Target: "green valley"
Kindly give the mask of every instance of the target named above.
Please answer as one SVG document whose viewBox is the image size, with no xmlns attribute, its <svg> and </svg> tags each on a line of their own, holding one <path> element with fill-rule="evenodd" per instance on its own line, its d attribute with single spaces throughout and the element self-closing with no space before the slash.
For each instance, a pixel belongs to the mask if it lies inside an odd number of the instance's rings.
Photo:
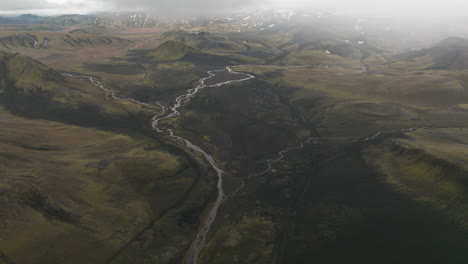
<svg viewBox="0 0 468 264">
<path fill-rule="evenodd" d="M 415 28 L 382 18 L 363 18 L 302 10 L 294 11 L 277 9 L 201 16 L 166 17 L 143 12 L 107 12 L 73 15 L 4 17 L 0 19 L 0 228 L 0 263 L 12 264 L 73 263 L 106 264 L 239 264 L 430 263 L 463 264 L 468 258 L 467 244 L 468 132 L 468 33 L 457 27 L 448 31 L 426 25 Z"/>
</svg>

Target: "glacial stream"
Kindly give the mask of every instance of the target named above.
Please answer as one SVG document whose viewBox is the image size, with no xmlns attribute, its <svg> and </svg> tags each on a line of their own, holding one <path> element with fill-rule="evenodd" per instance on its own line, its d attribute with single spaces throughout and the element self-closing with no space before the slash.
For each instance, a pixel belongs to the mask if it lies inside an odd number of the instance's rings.
<svg viewBox="0 0 468 264">
<path fill-rule="evenodd" d="M 233 83 L 246 81 L 255 77 L 252 75 L 233 71 L 231 67 L 226 67 L 226 69 L 207 72 L 210 75 L 199 80 L 199 84 L 194 88 L 189 89 L 186 93 L 176 98 L 175 104 L 170 108 L 163 107 L 163 113 L 153 117 L 152 128 L 156 131 L 162 133 L 167 131 L 171 137 L 175 138 L 180 141 L 185 143 L 186 147 L 200 153 L 211 166 L 217 174 L 217 183 L 216 185 L 218 193 L 216 199 L 209 209 L 208 213 L 206 218 L 202 220 L 199 231 L 191 247 L 187 257 L 187 263 L 192 264 L 196 264 L 199 255 L 206 243 L 206 237 L 217 215 L 219 208 L 227 197 L 224 192 L 223 183 L 223 176 L 224 172 L 211 156 L 198 146 L 186 139 L 176 135 L 171 128 L 166 130 L 159 128 L 159 122 L 163 120 L 173 118 L 178 116 L 181 114 L 178 110 L 184 103 L 188 103 L 191 99 L 194 96 L 202 89 L 212 87 L 218 87 Z M 229 73 L 240 76 L 245 76 L 245 78 L 236 79 L 222 82 L 210 85 L 206 85 L 205 82 L 210 79 L 216 77 L 216 72 L 221 72 L 226 71 Z"/>
<path fill-rule="evenodd" d="M 208 162 L 217 175 L 217 182 L 216 186 L 218 192 L 217 197 L 210 207 L 207 215 L 202 221 L 198 232 L 196 238 L 191 247 L 187 257 L 188 264 L 196 264 L 199 255 L 206 243 L 206 237 L 211 227 L 217 216 L 218 210 L 227 197 L 224 192 L 223 185 L 223 176 L 224 172 L 216 162 L 213 157 L 206 152 L 201 148 L 188 140 L 175 134 L 172 129 L 164 129 L 159 126 L 161 121 L 180 116 L 179 108 L 184 104 L 189 102 L 200 90 L 212 87 L 219 87 L 233 83 L 242 82 L 255 78 L 252 74 L 236 72 L 232 70 L 234 66 L 219 70 L 208 71 L 208 76 L 199 80 L 199 84 L 195 87 L 188 90 L 184 94 L 177 97 L 174 103 L 170 108 L 157 103 L 162 109 L 162 113 L 155 115 L 152 119 L 152 129 L 160 133 L 168 133 L 169 136 L 183 142 L 187 148 L 192 150 L 202 155 L 204 159 Z M 89 76 L 81 76 L 69 74 L 62 74 L 73 78 L 85 79 L 97 87 L 109 93 L 111 98 L 117 100 L 124 100 L 147 106 L 151 106 L 151 104 L 138 101 L 131 98 L 122 98 L 117 96 L 116 92 L 103 86 L 100 82 Z M 205 84 L 206 81 L 215 77 L 217 72 L 226 72 L 241 78 L 221 82 L 209 85 Z"/>
<path fill-rule="evenodd" d="M 219 208 L 228 197 L 224 192 L 223 183 L 223 176 L 224 172 L 216 162 L 213 157 L 198 146 L 186 139 L 175 134 L 172 129 L 162 129 L 159 122 L 180 116 L 179 110 L 183 104 L 187 103 L 201 90 L 205 88 L 218 87 L 234 83 L 247 81 L 256 77 L 246 73 L 237 72 L 231 69 L 238 66 L 233 66 L 220 70 L 208 71 L 208 76 L 199 80 L 199 84 L 195 87 L 187 90 L 184 94 L 177 97 L 174 104 L 169 107 L 164 106 L 159 103 L 155 103 L 161 107 L 162 112 L 152 118 L 152 129 L 159 133 L 166 133 L 171 137 L 185 144 L 186 148 L 190 149 L 200 154 L 210 165 L 217 175 L 217 182 L 216 187 L 218 192 L 216 200 L 212 203 L 208 211 L 207 215 L 200 224 L 200 228 L 187 256 L 187 264 L 197 264 L 198 258 L 206 243 L 206 237 L 210 230 L 217 216 Z M 241 177 L 241 185 L 232 193 L 230 197 L 235 196 L 244 186 L 246 180 L 252 177 L 263 175 L 273 170 L 273 164 L 282 161 L 288 152 L 304 148 L 306 144 L 319 140 L 325 140 L 322 138 L 314 138 L 312 137 L 304 141 L 297 146 L 288 148 L 279 152 L 276 158 L 266 160 L 266 169 L 260 172 Z M 62 74 L 74 78 L 85 79 L 97 87 L 108 92 L 113 99 L 130 101 L 141 105 L 152 106 L 150 103 L 141 102 L 131 98 L 122 98 L 117 96 L 115 91 L 104 87 L 100 82 L 89 76 L 81 76 L 69 74 Z M 206 81 L 215 77 L 217 72 L 227 72 L 233 75 L 239 76 L 241 78 L 221 82 L 209 85 L 205 84 Z M 372 141 L 384 133 L 391 133 L 412 132 L 418 128 L 409 128 L 400 130 L 386 131 L 381 131 L 367 138 L 361 139 L 347 140 L 353 142 L 363 142 Z"/>
</svg>

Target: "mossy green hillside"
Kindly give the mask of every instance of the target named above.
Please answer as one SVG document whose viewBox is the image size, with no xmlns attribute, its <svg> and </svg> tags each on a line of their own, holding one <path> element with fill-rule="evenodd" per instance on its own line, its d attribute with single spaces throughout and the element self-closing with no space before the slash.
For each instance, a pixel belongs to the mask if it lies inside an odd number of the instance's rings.
<svg viewBox="0 0 468 264">
<path fill-rule="evenodd" d="M 264 264 L 271 263 L 272 259 L 275 236 L 275 230 L 273 222 L 268 218 L 257 216 L 246 217 L 239 223 L 227 224 L 222 227 L 209 242 L 206 248 L 202 253 L 199 259 L 199 263 L 207 264 L 236 263 L 253 263 Z"/>
<path fill-rule="evenodd" d="M 420 129 L 412 133 L 407 133 L 408 139 L 388 140 L 383 144 L 372 146 L 364 152 L 365 156 L 369 163 L 378 168 L 385 177 L 386 181 L 400 191 L 410 195 L 420 202 L 431 205 L 445 213 L 453 219 L 466 227 L 468 226 L 468 198 L 466 194 L 468 189 L 468 178 L 466 154 L 466 144 L 468 140 L 468 132 L 464 129 Z"/>
<path fill-rule="evenodd" d="M 0 69 L 2 73 L 0 77 L 0 101 L 6 108 L 15 113 L 30 117 L 54 120 L 80 125 L 110 129 L 117 129 L 129 131 L 139 129 L 139 118 L 148 118 L 160 111 L 159 107 L 141 105 L 130 101 L 113 99 L 110 92 L 100 89 L 83 79 L 78 79 L 64 76 L 50 68 L 28 57 L 18 54 L 2 53 L 0 59 Z"/>
<path fill-rule="evenodd" d="M 1 84 L 0 91 L 6 92 L 5 90 L 12 87 L 6 87 L 10 85 L 22 90 L 22 91 L 26 93 L 46 91 L 50 91 L 58 87 L 60 83 L 64 81 L 64 78 L 58 73 L 39 62 L 17 53 L 13 54 L 9 53 L 0 53 L 0 76 Z"/>
<path fill-rule="evenodd" d="M 405 72 L 376 70 L 372 71 L 355 70 L 343 67 L 312 67 L 296 68 L 276 66 L 246 66 L 237 69 L 254 73 L 257 77 L 281 88 L 287 100 L 307 123 L 320 123 L 317 130 L 328 137 L 332 136 L 358 138 L 381 131 L 402 128 L 430 126 L 460 126 L 465 124 L 464 120 L 456 117 L 466 115 L 462 106 L 468 99 L 468 94 L 464 88 L 467 82 L 466 73 L 459 71 L 411 71 Z"/>
<path fill-rule="evenodd" d="M 184 43 L 179 41 L 175 41 L 171 40 L 172 41 L 167 41 L 148 54 L 153 59 L 161 61 L 178 60 L 182 59 L 187 56 L 193 55 L 197 55 L 201 54 L 201 51 Z"/>
<path fill-rule="evenodd" d="M 103 262 L 136 234 L 146 227 L 150 222 L 176 203 L 190 188 L 196 174 L 182 157 L 169 153 L 156 143 L 146 139 L 135 139 L 124 135 L 77 127 L 49 121 L 31 120 L 18 117 L 1 110 L 0 115 L 1 133 L 0 170 L 0 185 L 3 193 L 0 247 L 5 254 L 19 263 L 93 263 Z"/>
</svg>

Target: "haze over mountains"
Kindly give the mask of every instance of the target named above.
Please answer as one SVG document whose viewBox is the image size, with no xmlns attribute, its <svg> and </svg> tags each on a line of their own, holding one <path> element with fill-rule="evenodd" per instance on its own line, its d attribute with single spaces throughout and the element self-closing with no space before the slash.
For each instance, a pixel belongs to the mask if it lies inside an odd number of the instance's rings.
<svg viewBox="0 0 468 264">
<path fill-rule="evenodd" d="M 323 39 L 324 35 L 331 31 L 346 32 L 348 38 L 352 36 L 363 39 L 367 37 L 397 41 L 409 48 L 414 49 L 433 44 L 442 39 L 453 36 L 468 37 L 468 31 L 463 25 L 467 22 L 465 17 L 423 17 L 416 19 L 406 17 L 380 18 L 373 16 L 360 16 L 354 15 L 348 16 L 336 15 L 321 11 L 299 11 L 287 10 L 248 11 L 241 13 L 229 13 L 220 17 L 211 15 L 204 18 L 198 18 L 193 16 L 165 18 L 148 12 L 127 12 L 101 13 L 93 15 L 65 15 L 46 17 L 27 15 L 0 17 L 0 21 L 4 30 L 8 30 L 7 24 L 17 24 L 30 25 L 30 29 L 38 29 L 48 27 L 53 30 L 62 30 L 66 28 L 68 32 L 87 33 L 109 33 L 123 27 L 136 28 L 158 28 L 172 25 L 180 27 L 207 27 L 209 22 L 214 30 L 221 31 L 243 32 L 259 30 L 271 31 L 278 27 L 282 29 L 302 27 L 304 31 L 321 32 Z M 78 27 L 78 31 L 74 31 L 73 27 Z"/>
<path fill-rule="evenodd" d="M 0 17 L 0 245 L 0 264 L 59 264 L 144 264 L 254 264 L 431 263 L 466 264 L 468 229 L 468 31 L 465 26 L 466 16 L 455 16 L 466 3 L 450 0 L 444 5 L 432 1 L 406 3 L 402 16 L 382 16 L 381 1 L 333 1 L 317 3 L 317 7 L 331 7 L 330 13 L 307 7 L 316 2 L 296 1 L 144 1 L 45 1 L 0 4 L 1 13 L 16 14 Z M 31 9 L 33 14 L 52 14 L 58 10 L 79 10 L 81 14 L 17 15 L 23 9 Z M 401 8 L 403 1 L 395 1 L 388 12 Z M 451 9 L 451 17 L 440 16 Z"/>
</svg>

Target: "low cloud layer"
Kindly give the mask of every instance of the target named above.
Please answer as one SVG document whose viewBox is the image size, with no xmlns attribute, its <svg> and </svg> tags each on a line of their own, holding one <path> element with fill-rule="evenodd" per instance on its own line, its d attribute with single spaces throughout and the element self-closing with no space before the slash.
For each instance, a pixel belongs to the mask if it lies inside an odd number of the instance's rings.
<svg viewBox="0 0 468 264">
<path fill-rule="evenodd" d="M 468 16 L 468 0 L 462 0 L 352 0 L 234 0 L 25 0 L 5 1 L 1 0 L 0 5 L 0 13 L 21 13 L 27 11 L 38 14 L 43 13 L 80 13 L 110 11 L 124 11 L 141 10 L 150 11 L 159 15 L 175 16 L 180 15 L 196 15 L 217 14 L 247 9 L 264 8 L 274 8 L 309 9 L 316 8 L 338 13 L 353 13 L 386 16 Z"/>
<path fill-rule="evenodd" d="M 139 0 L 135 1 L 119 0 L 112 0 L 112 4 L 115 8 L 124 10 L 137 8 L 138 9 L 147 9 L 161 15 L 168 14 L 209 14 L 227 12 L 235 11 L 241 9 L 258 7 L 260 3 L 265 1 L 239 0 L 232 1 L 214 0 L 169 0 L 164 1 L 152 0 Z"/>
<path fill-rule="evenodd" d="M 0 14 L 12 15 L 29 13 L 41 15 L 49 15 L 69 13 L 78 13 L 83 14 L 93 12 L 104 11 L 112 9 L 114 5 L 113 0 L 18 0 L 6 1 L 0 0 Z"/>
<path fill-rule="evenodd" d="M 17 0 L 15 1 L 0 1 L 0 13 L 7 14 L 11 14 L 28 12 L 36 14 L 63 13 L 82 13 L 95 12 L 118 11 L 129 11 L 142 10 L 152 12 L 159 15 L 195 15 L 199 14 L 203 15 L 234 11 L 252 7 L 257 7 L 269 0 L 238 0 L 234 1 L 216 0 Z"/>
<path fill-rule="evenodd" d="M 17 1 L 2 1 L 0 4 L 0 10 L 5 11 L 14 10 L 35 9 L 41 9 L 53 7 L 54 5 L 50 3 L 45 0 L 21 0 Z"/>
</svg>

